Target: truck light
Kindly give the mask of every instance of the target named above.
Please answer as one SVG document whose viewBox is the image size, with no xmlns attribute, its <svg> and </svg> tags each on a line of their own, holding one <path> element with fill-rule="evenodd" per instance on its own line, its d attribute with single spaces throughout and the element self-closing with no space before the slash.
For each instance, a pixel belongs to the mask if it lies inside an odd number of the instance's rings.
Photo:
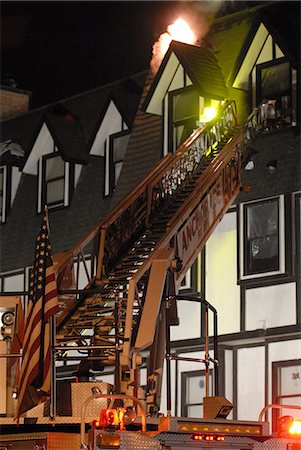
<svg viewBox="0 0 301 450">
<path fill-rule="evenodd" d="M 289 433 L 291 434 L 300 435 L 301 437 L 301 421 L 297 420 L 293 420 L 289 429 Z"/>
<path fill-rule="evenodd" d="M 97 420 L 93 420 L 92 425 L 93 428 L 96 429 L 100 428 L 101 425 L 100 420 L 96 419 Z"/>
<path fill-rule="evenodd" d="M 220 442 L 225 440 L 225 437 L 223 436 L 211 435 L 207 435 L 195 434 L 192 436 L 192 440 L 199 441 L 218 441 Z"/>
<path fill-rule="evenodd" d="M 278 435 L 280 436 L 284 436 L 293 435 L 297 437 L 301 437 L 301 421 L 299 420 L 294 420 L 292 416 L 281 416 L 278 420 Z"/>
<path fill-rule="evenodd" d="M 199 441 L 203 440 L 203 436 L 201 435 L 193 435 L 193 440 L 195 440 Z"/>
</svg>

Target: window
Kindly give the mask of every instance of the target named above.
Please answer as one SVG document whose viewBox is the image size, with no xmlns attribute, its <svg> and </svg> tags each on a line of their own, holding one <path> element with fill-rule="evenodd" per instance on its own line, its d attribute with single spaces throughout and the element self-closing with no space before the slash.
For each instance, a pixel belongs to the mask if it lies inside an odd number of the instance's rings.
<svg viewBox="0 0 301 450">
<path fill-rule="evenodd" d="M 121 170 L 122 166 L 129 140 L 130 136 L 130 131 L 122 131 L 124 132 L 117 133 L 110 136 L 110 140 L 109 155 L 107 156 L 108 160 L 106 164 L 106 180 L 105 195 L 109 195 L 113 192 L 116 187 Z"/>
<path fill-rule="evenodd" d="M 54 208 L 68 206 L 73 192 L 74 184 L 74 165 L 64 161 L 55 151 L 54 153 L 43 157 L 40 162 L 39 181 L 39 213 L 42 209 L 43 205 L 47 204 L 49 208 Z"/>
<path fill-rule="evenodd" d="M 247 278 L 266 275 L 284 273 L 285 269 L 284 240 L 284 200 L 282 196 L 279 198 L 273 198 L 241 205 L 243 225 L 241 246 L 243 252 L 242 259 L 241 278 Z"/>
<path fill-rule="evenodd" d="M 181 92 L 170 94 L 170 142 L 170 147 L 175 151 L 188 137 L 196 126 L 196 122 L 198 119 L 198 112 L 199 102 L 197 92 L 194 90 L 188 89 Z"/>
<path fill-rule="evenodd" d="M 0 167 L 0 210 L 1 222 L 4 222 L 5 220 L 5 182 L 6 174 L 5 167 Z"/>
<path fill-rule="evenodd" d="M 297 360 L 293 360 L 273 362 L 272 367 L 272 378 L 273 382 L 272 389 L 272 403 L 277 404 L 301 406 L 301 359 Z M 282 408 L 282 410 L 273 410 L 273 432 L 277 431 L 277 418 L 284 415 L 292 415 L 296 419 L 301 420 L 301 411 Z"/>
<path fill-rule="evenodd" d="M 272 107 L 269 112 L 269 118 L 273 119 L 276 118 L 283 118 L 287 123 L 291 122 L 292 111 L 291 73 L 290 64 L 282 59 L 258 65 L 256 69 L 257 73 L 256 77 L 258 81 L 257 88 L 257 104 L 261 103 L 264 100 L 270 100 L 270 104 Z"/>
<path fill-rule="evenodd" d="M 11 198 L 12 176 L 12 167 L 10 166 L 1 166 L 0 169 L 0 222 L 5 222 L 7 217 L 7 214 L 9 210 L 11 202 Z"/>
<path fill-rule="evenodd" d="M 181 410 L 181 417 L 203 417 L 203 399 L 206 395 L 206 385 L 205 370 L 201 370 L 197 371 L 181 372 L 181 391 L 182 395 Z M 209 374 L 209 396 L 213 394 L 213 376 L 212 369 L 210 369 Z"/>
</svg>

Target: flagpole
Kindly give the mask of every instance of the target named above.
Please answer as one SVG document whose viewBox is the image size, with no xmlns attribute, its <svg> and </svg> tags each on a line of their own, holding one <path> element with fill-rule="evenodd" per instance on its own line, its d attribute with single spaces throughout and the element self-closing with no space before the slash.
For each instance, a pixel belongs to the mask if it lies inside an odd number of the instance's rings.
<svg viewBox="0 0 301 450">
<path fill-rule="evenodd" d="M 51 350 L 50 369 L 50 419 L 54 420 L 56 416 L 56 377 L 55 356 L 56 334 L 56 319 L 55 315 L 50 317 L 49 326 L 50 324 L 50 346 Z M 50 238 L 50 231 L 48 213 L 48 207 L 49 206 L 45 205 L 45 213 L 48 232 Z"/>
</svg>

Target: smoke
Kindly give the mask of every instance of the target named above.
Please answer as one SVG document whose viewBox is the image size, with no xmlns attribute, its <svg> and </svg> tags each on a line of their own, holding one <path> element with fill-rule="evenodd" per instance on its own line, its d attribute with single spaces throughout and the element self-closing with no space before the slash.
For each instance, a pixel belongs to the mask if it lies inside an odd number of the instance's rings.
<svg viewBox="0 0 301 450">
<path fill-rule="evenodd" d="M 179 19 L 168 26 L 166 31 L 160 35 L 157 41 L 153 44 L 152 55 L 150 66 L 153 73 L 156 74 L 172 40 L 175 40 L 193 45 L 201 45 L 202 40 L 209 30 L 212 23 L 217 13 L 220 9 L 223 3 L 222 0 L 200 1 L 192 2 L 188 0 L 186 1 L 182 1 L 178 15 Z M 176 26 L 179 21 L 186 22 L 186 26 L 178 27 Z"/>
</svg>

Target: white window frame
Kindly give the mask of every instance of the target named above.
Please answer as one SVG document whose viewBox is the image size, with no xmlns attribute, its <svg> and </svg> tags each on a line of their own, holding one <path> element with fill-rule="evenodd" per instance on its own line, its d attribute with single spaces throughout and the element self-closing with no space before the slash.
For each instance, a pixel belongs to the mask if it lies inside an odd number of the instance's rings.
<svg viewBox="0 0 301 450">
<path fill-rule="evenodd" d="M 116 180 L 115 169 L 116 164 L 121 163 L 121 167 L 120 172 L 121 172 L 124 159 L 122 160 L 114 161 L 114 157 L 113 148 L 114 140 L 126 136 L 130 136 L 131 132 L 127 129 L 125 129 L 118 132 L 110 135 L 108 139 L 105 144 L 105 177 L 104 195 L 107 196 L 111 195 L 116 187 L 119 176 Z M 128 142 L 127 145 L 128 147 Z M 126 153 L 126 148 L 125 151 Z"/>
<path fill-rule="evenodd" d="M 0 170 L 3 171 L 3 176 L 2 193 L 3 191 L 2 198 L 2 206 L 1 221 L 3 224 L 6 220 L 6 214 L 7 196 L 7 166 L 0 166 Z M 0 188 L 1 190 L 1 186 Z"/>
<path fill-rule="evenodd" d="M 62 156 L 56 150 L 52 153 L 44 155 L 39 159 L 38 166 L 38 212 L 39 214 L 42 210 L 44 203 L 47 203 L 47 199 L 46 197 L 47 193 L 46 168 L 47 160 L 52 158 L 59 157 L 62 159 Z M 70 187 L 70 184 L 72 179 L 71 174 L 71 169 L 72 165 L 68 162 L 64 161 L 64 179 L 64 190 L 62 202 L 56 204 L 48 205 L 49 210 L 50 209 L 60 208 L 64 207 L 69 206 L 70 202 L 70 188 L 74 189 L 74 181 Z"/>
<path fill-rule="evenodd" d="M 286 266 L 285 253 L 285 204 L 284 195 L 263 198 L 256 200 L 248 202 L 242 203 L 239 206 L 239 240 L 240 256 L 239 260 L 240 264 L 239 271 L 240 276 L 240 280 L 246 280 L 267 277 L 284 274 Z M 279 224 L 278 234 L 279 240 L 279 269 L 274 271 L 264 272 L 253 274 L 244 275 L 245 247 L 245 239 L 244 208 L 247 205 L 252 205 L 256 203 L 262 203 L 273 199 L 278 199 L 279 213 L 279 218 L 278 216 Z"/>
</svg>

